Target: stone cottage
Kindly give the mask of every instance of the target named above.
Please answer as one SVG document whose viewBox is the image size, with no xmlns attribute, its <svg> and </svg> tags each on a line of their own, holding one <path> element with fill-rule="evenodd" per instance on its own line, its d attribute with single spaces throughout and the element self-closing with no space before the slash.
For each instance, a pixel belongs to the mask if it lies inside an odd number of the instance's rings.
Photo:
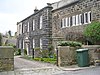
<svg viewBox="0 0 100 75">
<path fill-rule="evenodd" d="M 21 50 L 22 56 L 24 53 L 25 48 L 27 51 L 27 55 L 32 55 L 33 53 L 33 49 L 38 47 L 39 48 L 42 50 L 47 50 L 48 48 L 48 46 L 51 42 L 50 38 L 52 35 L 52 27 L 51 22 L 52 18 L 51 14 L 52 15 L 51 11 L 52 9 L 51 4 L 48 3 L 47 6 L 39 10 L 37 9 L 34 10 L 34 14 L 33 14 L 29 16 L 23 20 L 17 23 L 17 31 L 18 35 L 17 40 L 17 48 L 20 48 Z"/>
<path fill-rule="evenodd" d="M 51 44 L 51 40 L 53 45 L 56 49 L 56 41 L 61 40 L 69 40 L 80 41 L 84 42 L 84 40 L 86 40 L 83 35 L 83 31 L 86 26 L 93 21 L 97 20 L 100 21 L 100 0 L 62 0 L 51 4 L 49 3 L 46 4 L 48 5 L 40 10 L 35 9 L 33 14 L 21 21 L 17 23 L 17 31 L 18 35 L 17 40 L 17 47 L 21 49 L 23 54 L 24 49 L 27 49 L 27 55 L 32 55 L 32 52 L 33 48 L 39 47 L 44 50 L 48 49 L 48 45 Z"/>
</svg>

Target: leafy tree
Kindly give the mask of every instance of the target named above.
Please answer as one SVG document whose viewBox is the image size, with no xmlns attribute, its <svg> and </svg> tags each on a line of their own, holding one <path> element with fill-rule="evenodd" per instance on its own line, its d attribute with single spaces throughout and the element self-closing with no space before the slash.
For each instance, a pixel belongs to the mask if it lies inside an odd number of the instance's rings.
<svg viewBox="0 0 100 75">
<path fill-rule="evenodd" d="M 8 33 L 11 38 L 12 34 L 11 36 L 11 30 L 9 30 Z"/>
<path fill-rule="evenodd" d="M 93 22 L 87 26 L 84 31 L 84 35 L 85 35 L 87 39 L 88 37 L 91 41 L 91 42 L 95 44 L 97 42 L 99 42 L 100 44 L 100 22 Z"/>
<path fill-rule="evenodd" d="M 0 47 L 2 44 L 2 36 L 0 32 Z"/>
</svg>

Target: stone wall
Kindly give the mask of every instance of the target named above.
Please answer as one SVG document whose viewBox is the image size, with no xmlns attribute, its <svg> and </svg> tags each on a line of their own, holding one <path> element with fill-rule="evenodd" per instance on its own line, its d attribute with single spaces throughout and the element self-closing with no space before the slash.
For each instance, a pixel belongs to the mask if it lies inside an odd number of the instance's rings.
<svg viewBox="0 0 100 75">
<path fill-rule="evenodd" d="M 99 58 L 97 55 L 98 54 L 94 51 L 99 48 L 100 48 L 100 45 L 84 45 L 80 48 L 71 47 L 67 46 L 69 47 L 65 46 L 58 46 L 58 58 L 57 65 L 60 66 L 72 65 L 77 63 L 77 59 L 76 55 L 77 57 L 76 50 L 78 49 L 80 49 L 83 48 L 81 49 L 85 48 L 89 50 L 88 52 L 89 54 L 89 61 L 90 65 L 94 65 L 95 60 Z"/>
<path fill-rule="evenodd" d="M 14 51 L 12 47 L 7 47 L 9 46 L 5 47 L 7 46 L 0 46 L 0 72 L 3 71 L 10 71 L 14 70 Z"/>
<path fill-rule="evenodd" d="M 61 27 L 61 19 L 64 18 L 79 14 L 85 13 L 86 12 L 91 11 L 91 15 L 93 15 L 91 17 L 92 21 L 99 20 L 100 22 L 100 0 L 78 0 L 77 2 L 66 5 L 63 6 L 57 9 L 52 11 L 52 36 L 55 37 L 64 37 L 65 41 L 66 40 L 66 36 L 71 32 L 75 33 L 78 34 L 76 33 L 82 34 L 84 29 L 87 25 L 86 23 L 86 25 L 82 24 L 84 25 L 73 26 L 64 28 Z M 73 36 L 75 36 L 74 34 Z M 67 0 L 66 1 L 67 3 Z"/>
<path fill-rule="evenodd" d="M 89 51 L 90 63 L 90 64 L 93 63 L 97 58 L 98 60 L 97 53 L 94 51 L 99 48 L 100 48 L 100 45 L 83 45 L 82 48 L 87 48 Z"/>
<path fill-rule="evenodd" d="M 78 48 L 66 46 L 58 46 L 58 59 L 57 63 L 58 61 L 58 66 L 65 66 L 72 65 L 76 63 L 76 51 Z"/>
</svg>

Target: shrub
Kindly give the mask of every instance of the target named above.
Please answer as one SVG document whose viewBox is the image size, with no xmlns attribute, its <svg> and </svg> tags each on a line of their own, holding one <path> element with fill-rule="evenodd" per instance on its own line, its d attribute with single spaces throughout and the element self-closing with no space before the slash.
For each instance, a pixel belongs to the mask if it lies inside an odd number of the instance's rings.
<svg viewBox="0 0 100 75">
<path fill-rule="evenodd" d="M 100 44 L 100 22 L 93 22 L 87 26 L 84 31 L 84 36 L 85 34 L 86 38 L 90 39 L 88 40 L 95 44 L 97 42 L 99 42 Z"/>
<path fill-rule="evenodd" d="M 42 50 L 42 52 L 41 53 L 43 58 L 48 58 L 49 56 L 49 50 Z"/>
<path fill-rule="evenodd" d="M 18 49 L 15 51 L 15 55 L 21 55 L 21 49 Z"/>
<path fill-rule="evenodd" d="M 24 49 L 24 54 L 27 55 L 27 51 L 28 50 Z"/>
<path fill-rule="evenodd" d="M 83 45 L 81 43 L 72 41 L 62 41 L 58 43 L 58 46 L 69 46 L 74 47 L 78 46 L 81 47 Z"/>
</svg>

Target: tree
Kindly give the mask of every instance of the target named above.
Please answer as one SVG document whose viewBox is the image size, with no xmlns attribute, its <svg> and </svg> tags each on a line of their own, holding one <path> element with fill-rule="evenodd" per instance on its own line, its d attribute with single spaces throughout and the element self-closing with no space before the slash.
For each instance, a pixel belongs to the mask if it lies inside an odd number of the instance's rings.
<svg viewBox="0 0 100 75">
<path fill-rule="evenodd" d="M 11 30 L 9 30 L 8 33 L 11 38 L 12 34 L 11 36 Z"/>
<path fill-rule="evenodd" d="M 0 47 L 2 44 L 2 36 L 0 32 Z"/>
<path fill-rule="evenodd" d="M 100 43 L 100 22 L 93 22 L 87 26 L 84 31 L 84 36 L 85 34 L 86 38 L 90 39 L 91 42 L 95 44 L 96 42 L 99 43 Z"/>
</svg>

